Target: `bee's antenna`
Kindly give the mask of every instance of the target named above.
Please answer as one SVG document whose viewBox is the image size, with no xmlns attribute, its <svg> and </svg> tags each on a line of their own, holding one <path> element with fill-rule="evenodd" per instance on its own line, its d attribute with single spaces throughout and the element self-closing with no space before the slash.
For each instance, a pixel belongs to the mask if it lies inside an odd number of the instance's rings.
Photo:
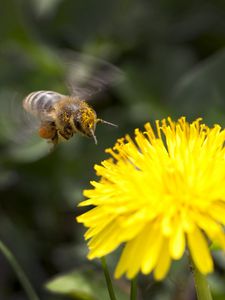
<svg viewBox="0 0 225 300">
<path fill-rule="evenodd" d="M 110 125 L 116 127 L 117 127 L 119 126 L 115 124 L 101 119 L 97 119 L 97 123 L 101 123 Z"/>
<path fill-rule="evenodd" d="M 94 141 L 97 146 L 97 139 L 95 135 L 93 130 L 91 128 L 90 131 L 94 140 Z"/>
</svg>

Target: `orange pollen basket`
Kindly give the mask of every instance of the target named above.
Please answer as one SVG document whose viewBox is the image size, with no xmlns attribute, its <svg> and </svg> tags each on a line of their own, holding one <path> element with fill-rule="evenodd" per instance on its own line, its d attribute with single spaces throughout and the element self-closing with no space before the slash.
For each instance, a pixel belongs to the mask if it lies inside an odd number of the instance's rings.
<svg viewBox="0 0 225 300">
<path fill-rule="evenodd" d="M 39 130 L 39 136 L 45 139 L 51 139 L 53 135 L 53 133 L 51 129 L 44 127 L 40 127 Z"/>
</svg>

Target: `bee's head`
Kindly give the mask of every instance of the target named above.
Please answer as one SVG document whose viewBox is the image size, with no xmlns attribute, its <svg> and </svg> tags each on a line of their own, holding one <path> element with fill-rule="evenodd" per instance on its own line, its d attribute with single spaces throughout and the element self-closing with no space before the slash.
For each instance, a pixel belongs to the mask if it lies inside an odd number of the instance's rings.
<svg viewBox="0 0 225 300">
<path fill-rule="evenodd" d="M 97 144 L 97 140 L 95 134 L 95 130 L 97 121 L 97 117 L 95 111 L 91 108 L 89 107 L 81 109 L 75 116 L 74 115 L 73 121 L 75 129 L 82 134 L 89 137 L 93 137 L 96 144 Z"/>
<path fill-rule="evenodd" d="M 97 143 L 97 139 L 95 135 L 96 124 L 99 123 L 104 123 L 113 126 L 117 127 L 117 125 L 101 119 L 98 119 L 95 112 L 92 108 L 88 107 L 80 110 L 79 111 L 73 118 L 73 122 L 75 129 L 75 130 L 88 137 L 92 137 L 94 140 L 96 145 Z"/>
</svg>

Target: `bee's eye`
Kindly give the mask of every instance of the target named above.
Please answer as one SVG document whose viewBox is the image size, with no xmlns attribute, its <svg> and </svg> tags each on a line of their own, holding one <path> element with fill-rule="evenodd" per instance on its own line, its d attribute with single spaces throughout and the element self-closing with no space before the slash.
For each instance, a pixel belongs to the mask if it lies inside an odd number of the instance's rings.
<svg viewBox="0 0 225 300">
<path fill-rule="evenodd" d="M 74 119 L 74 124 L 77 130 L 81 131 L 82 127 L 81 122 L 75 118 Z"/>
</svg>

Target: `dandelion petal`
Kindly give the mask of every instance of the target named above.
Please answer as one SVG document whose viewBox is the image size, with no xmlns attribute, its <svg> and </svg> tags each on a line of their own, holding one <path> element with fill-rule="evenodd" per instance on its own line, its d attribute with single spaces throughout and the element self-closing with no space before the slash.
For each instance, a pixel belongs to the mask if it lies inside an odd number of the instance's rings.
<svg viewBox="0 0 225 300">
<path fill-rule="evenodd" d="M 194 231 L 188 234 L 188 243 L 191 255 L 194 262 L 197 267 L 201 273 L 205 274 L 209 273 L 213 271 L 213 263 L 205 237 L 204 237 L 202 232 L 196 227 Z"/>
</svg>

